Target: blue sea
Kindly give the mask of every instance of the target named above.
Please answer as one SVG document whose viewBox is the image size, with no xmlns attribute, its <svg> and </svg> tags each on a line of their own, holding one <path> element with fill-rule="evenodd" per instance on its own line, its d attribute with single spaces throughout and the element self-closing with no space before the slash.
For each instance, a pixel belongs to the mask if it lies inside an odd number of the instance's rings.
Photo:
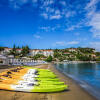
<svg viewBox="0 0 100 100">
<path fill-rule="evenodd" d="M 73 64 L 63 63 L 61 64 L 55 64 L 55 67 L 60 71 L 66 75 L 73 79 L 78 83 L 79 83 L 79 85 L 89 92 L 91 94 L 97 98 L 99 100 L 100 100 L 100 63 L 79 63 Z"/>
</svg>

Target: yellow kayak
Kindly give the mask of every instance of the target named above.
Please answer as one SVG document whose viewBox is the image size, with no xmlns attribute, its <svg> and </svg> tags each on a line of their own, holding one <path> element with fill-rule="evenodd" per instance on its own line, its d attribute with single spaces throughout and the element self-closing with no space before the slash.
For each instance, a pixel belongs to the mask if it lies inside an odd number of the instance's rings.
<svg viewBox="0 0 100 100">
<path fill-rule="evenodd" d="M 25 68 L 23 67 L 20 67 L 10 70 L 0 73 L 0 89 L 9 90 L 17 91 L 32 92 L 57 92 L 62 91 L 68 88 L 68 86 L 63 84 L 65 83 L 64 82 L 60 82 L 58 78 L 56 78 L 56 75 L 52 72 L 50 70 L 33 68 L 25 67 Z"/>
</svg>

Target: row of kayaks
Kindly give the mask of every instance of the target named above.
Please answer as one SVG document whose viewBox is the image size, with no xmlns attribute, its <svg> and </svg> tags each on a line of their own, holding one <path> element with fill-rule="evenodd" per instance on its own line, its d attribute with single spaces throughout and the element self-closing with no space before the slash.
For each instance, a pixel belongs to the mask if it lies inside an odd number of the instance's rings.
<svg viewBox="0 0 100 100">
<path fill-rule="evenodd" d="M 9 90 L 17 91 L 32 92 L 57 92 L 62 91 L 68 88 L 68 86 L 63 84 L 65 83 L 64 82 L 60 82 L 60 81 L 54 73 L 49 70 L 45 69 L 32 68 L 28 67 L 18 67 L 10 70 L 8 70 L 4 72 L 0 73 L 0 89 Z"/>
</svg>

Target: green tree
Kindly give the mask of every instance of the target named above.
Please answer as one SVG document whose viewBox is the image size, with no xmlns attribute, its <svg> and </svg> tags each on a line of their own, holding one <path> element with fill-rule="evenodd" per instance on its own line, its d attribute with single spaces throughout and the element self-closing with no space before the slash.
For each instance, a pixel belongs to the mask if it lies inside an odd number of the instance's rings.
<svg viewBox="0 0 100 100">
<path fill-rule="evenodd" d="M 18 55 L 18 52 L 16 50 L 16 45 L 14 43 L 13 48 L 13 49 L 9 51 L 11 52 L 7 54 L 9 55 L 14 55 L 14 57 Z"/>
<path fill-rule="evenodd" d="M 81 61 L 90 61 L 91 59 L 91 57 L 86 55 L 80 55 L 82 54 L 78 55 L 77 54 L 77 59 L 79 59 Z"/>
<path fill-rule="evenodd" d="M 33 60 L 38 60 L 38 57 L 37 56 L 33 56 Z"/>
<path fill-rule="evenodd" d="M 100 55 L 97 59 L 96 57 L 96 61 L 100 61 Z"/>
<path fill-rule="evenodd" d="M 71 57 L 70 57 L 66 60 L 73 61 L 76 59 Z"/>
<path fill-rule="evenodd" d="M 44 60 L 47 62 L 52 62 L 53 59 L 51 55 L 47 57 L 48 58 Z"/>
<path fill-rule="evenodd" d="M 54 52 L 54 57 L 57 58 L 61 56 L 60 51 L 59 49 L 55 49 Z"/>
<path fill-rule="evenodd" d="M 95 52 L 96 56 L 100 56 L 100 52 L 96 52 L 96 54 Z"/>
<path fill-rule="evenodd" d="M 95 49 L 91 48 L 78 48 L 79 51 L 83 53 L 93 53 Z"/>
<path fill-rule="evenodd" d="M 16 49 L 21 49 L 20 46 L 17 46 Z"/>
<path fill-rule="evenodd" d="M 4 47 L 0 47 L 0 51 L 3 51 L 4 49 Z"/>
<path fill-rule="evenodd" d="M 47 58 L 42 54 L 35 54 L 37 55 L 33 56 L 33 59 L 36 60 L 44 58 Z"/>
<path fill-rule="evenodd" d="M 29 50 L 30 50 L 28 46 L 23 46 L 22 49 L 21 54 L 22 56 L 26 56 L 29 52 Z"/>
<path fill-rule="evenodd" d="M 62 56 L 58 58 L 60 62 L 64 61 L 66 59 L 64 58 L 66 57 Z"/>
</svg>

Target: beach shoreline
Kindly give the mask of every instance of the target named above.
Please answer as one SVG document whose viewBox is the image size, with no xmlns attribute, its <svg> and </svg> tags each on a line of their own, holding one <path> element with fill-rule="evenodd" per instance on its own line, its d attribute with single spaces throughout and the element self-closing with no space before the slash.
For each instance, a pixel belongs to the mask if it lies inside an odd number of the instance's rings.
<svg viewBox="0 0 100 100">
<path fill-rule="evenodd" d="M 100 61 L 67 61 L 57 62 L 57 61 L 52 63 L 56 64 L 58 63 L 62 64 L 63 63 L 73 64 L 86 63 L 100 63 Z"/>
<path fill-rule="evenodd" d="M 55 73 L 56 73 L 56 74 L 60 78 L 61 81 L 65 82 L 65 84 L 67 84 L 69 86 L 69 91 L 68 92 L 71 92 L 67 94 L 66 92 L 66 95 L 68 95 L 68 94 L 73 94 L 73 98 L 69 96 L 68 100 L 97 100 L 94 96 L 91 95 L 89 92 L 86 91 L 85 89 L 82 88 L 76 81 L 71 78 L 69 76 L 66 76 L 64 73 L 61 73 L 59 70 L 56 69 L 53 65 L 50 65 L 52 68 L 49 67 L 51 71 L 52 70 Z M 76 88 L 76 93 L 75 93 L 75 97 L 74 97 L 74 93 Z M 84 95 L 84 98 L 81 98 L 81 96 L 83 96 Z M 81 96 L 78 96 L 79 93 Z M 62 100 L 66 100 L 66 99 L 62 99 Z M 77 97 L 75 98 L 75 97 Z M 67 97 L 67 96 L 66 97 Z M 73 98 L 74 98 L 74 99 Z M 79 98 L 80 98 L 80 99 Z M 60 99 L 59 100 L 60 100 Z"/>
<path fill-rule="evenodd" d="M 59 78 L 59 79 L 69 86 L 69 89 L 62 92 L 52 93 L 32 93 L 18 92 L 10 91 L 0 90 L 0 100 L 96 100 L 96 98 L 91 95 L 77 84 L 75 81 L 61 73 L 51 64 L 47 64 L 43 65 L 34 66 L 37 68 L 49 69 L 55 73 Z M 7 67 L 6 71 L 8 69 Z M 6 93 L 6 97 L 5 95 Z M 2 70 L 3 72 L 3 69 Z"/>
</svg>

